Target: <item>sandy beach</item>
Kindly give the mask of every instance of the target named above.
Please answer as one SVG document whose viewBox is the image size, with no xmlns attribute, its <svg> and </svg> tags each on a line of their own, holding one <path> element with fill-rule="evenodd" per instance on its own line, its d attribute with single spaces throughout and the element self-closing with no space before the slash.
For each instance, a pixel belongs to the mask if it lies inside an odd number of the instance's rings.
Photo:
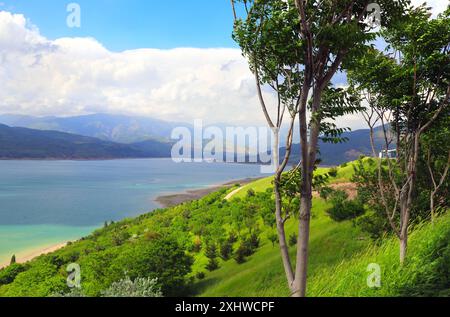
<svg viewBox="0 0 450 317">
<path fill-rule="evenodd" d="M 42 255 L 45 255 L 59 250 L 67 246 L 68 242 L 63 242 L 65 243 L 61 243 L 34 250 L 29 252 L 25 252 L 24 255 L 16 255 L 16 262 L 19 263 L 26 263 Z M 0 263 L 0 269 L 7 267 L 9 264 L 9 262 L 5 263 Z"/>
</svg>

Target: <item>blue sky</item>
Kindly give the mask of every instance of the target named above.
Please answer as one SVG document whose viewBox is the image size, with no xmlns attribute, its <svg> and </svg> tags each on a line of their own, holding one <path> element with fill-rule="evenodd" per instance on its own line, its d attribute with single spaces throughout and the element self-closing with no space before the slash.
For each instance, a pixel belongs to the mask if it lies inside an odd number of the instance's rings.
<svg viewBox="0 0 450 317">
<path fill-rule="evenodd" d="M 23 14 L 29 19 L 31 23 L 38 26 L 41 34 L 52 40 L 62 37 L 94 37 L 110 50 L 117 51 L 147 47 L 165 49 L 179 47 L 195 47 L 199 48 L 224 47 L 237 47 L 231 39 L 232 19 L 232 14 L 229 0 L 112 0 L 78 0 L 74 1 L 52 0 L 0 0 L 4 4 L 0 8 L 10 12 Z M 67 14 L 66 7 L 71 1 L 79 4 L 81 8 L 81 28 L 67 28 L 66 23 Z"/>
</svg>

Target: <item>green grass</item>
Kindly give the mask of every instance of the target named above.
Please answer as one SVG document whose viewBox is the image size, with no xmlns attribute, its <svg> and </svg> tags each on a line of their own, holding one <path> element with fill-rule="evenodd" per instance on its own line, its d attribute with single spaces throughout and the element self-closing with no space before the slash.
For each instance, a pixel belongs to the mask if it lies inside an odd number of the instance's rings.
<svg viewBox="0 0 450 317">
<path fill-rule="evenodd" d="M 440 255 L 433 262 L 432 255 L 436 255 L 436 245 L 447 246 L 446 252 L 450 254 L 450 215 L 443 216 L 436 225 L 427 224 L 416 230 L 411 234 L 408 263 L 403 267 L 399 264 L 399 244 L 397 238 L 386 238 L 382 245 L 377 245 L 349 221 L 341 223 L 333 222 L 325 213 L 328 204 L 318 198 L 313 200 L 313 218 L 311 224 L 308 296 L 318 296 L 322 297 L 333 296 L 341 297 L 348 296 L 380 296 L 421 295 L 428 284 L 431 293 L 435 296 L 437 281 L 428 281 L 415 293 L 411 289 L 418 289 L 414 285 L 427 278 L 436 279 L 436 268 L 443 261 Z M 290 296 L 282 264 L 278 245 L 274 246 L 264 237 L 260 250 L 245 263 L 239 265 L 233 260 L 222 262 L 219 270 L 207 274 L 205 279 L 196 283 L 194 287 L 197 296 L 219 297 L 226 296 L 232 297 L 251 296 Z M 382 288 L 373 290 L 367 286 L 367 279 L 372 272 L 368 270 L 368 266 L 373 263 L 379 264 L 382 274 Z M 271 186 L 272 178 L 265 178 L 245 186 L 234 198 L 244 198 L 248 190 L 264 191 Z M 332 182 L 348 182 L 353 174 L 353 163 L 339 169 L 337 177 Z M 292 221 L 287 224 L 287 235 L 297 231 L 298 222 Z M 326 173 L 330 169 L 320 168 L 316 173 Z M 289 249 L 294 262 L 295 246 Z M 450 285 L 443 285 L 444 293 L 450 289 Z M 450 267 L 449 263 L 444 261 L 444 266 Z"/>
</svg>

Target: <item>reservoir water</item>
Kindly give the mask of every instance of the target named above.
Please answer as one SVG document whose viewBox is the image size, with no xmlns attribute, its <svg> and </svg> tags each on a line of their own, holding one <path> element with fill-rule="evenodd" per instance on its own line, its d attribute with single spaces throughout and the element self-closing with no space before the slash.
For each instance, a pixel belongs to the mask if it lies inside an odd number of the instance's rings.
<svg viewBox="0 0 450 317">
<path fill-rule="evenodd" d="M 260 177 L 259 166 L 253 165 L 214 163 L 175 163 L 169 159 L 142 159 L 136 160 L 86 161 L 0 161 L 0 264 L 10 259 L 12 254 L 20 255 L 40 247 L 50 246 L 57 243 L 77 239 L 88 234 L 100 226 L 106 221 L 116 221 L 129 217 L 137 216 L 160 207 L 154 200 L 161 195 L 206 187 L 248 177 Z"/>
</svg>

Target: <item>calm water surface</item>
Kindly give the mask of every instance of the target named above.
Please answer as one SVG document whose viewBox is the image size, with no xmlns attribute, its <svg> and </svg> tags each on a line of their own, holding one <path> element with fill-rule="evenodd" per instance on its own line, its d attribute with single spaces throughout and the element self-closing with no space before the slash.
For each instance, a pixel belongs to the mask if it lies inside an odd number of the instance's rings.
<svg viewBox="0 0 450 317">
<path fill-rule="evenodd" d="M 202 188 L 238 179 L 261 176 L 258 165 L 249 165 L 214 163 L 191 163 L 177 164 L 168 159 L 144 159 L 138 160 L 88 161 L 0 161 L 0 264 L 10 258 L 13 253 L 22 254 L 35 248 L 75 239 L 88 234 L 105 222 L 112 220 L 116 221 L 145 213 L 159 207 L 154 199 L 163 194 L 178 192 L 195 188 Z"/>
</svg>

